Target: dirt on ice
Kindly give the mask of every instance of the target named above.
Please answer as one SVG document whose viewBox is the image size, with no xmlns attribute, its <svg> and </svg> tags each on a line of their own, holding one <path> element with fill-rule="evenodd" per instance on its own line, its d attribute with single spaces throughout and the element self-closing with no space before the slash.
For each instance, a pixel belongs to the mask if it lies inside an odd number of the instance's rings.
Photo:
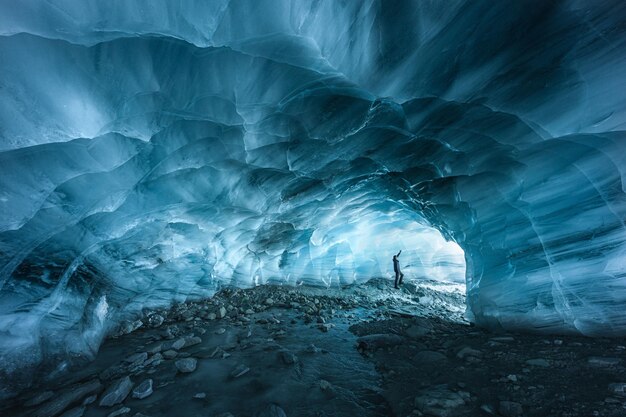
<svg viewBox="0 0 626 417">
<path fill-rule="evenodd" d="M 427 280 L 410 281 L 397 291 L 389 280 L 375 279 L 364 284 L 331 289 L 283 286 L 261 286 L 249 289 L 225 288 L 209 300 L 179 304 L 167 310 L 146 312 L 140 321 L 123 324 L 119 335 L 105 341 L 95 361 L 74 370 L 53 386 L 35 388 L 0 407 L 1 416 L 71 417 L 160 416 L 282 417 L 387 416 L 626 416 L 626 340 L 618 339 L 495 333 L 471 326 L 463 317 L 464 297 L 460 286 Z"/>
</svg>

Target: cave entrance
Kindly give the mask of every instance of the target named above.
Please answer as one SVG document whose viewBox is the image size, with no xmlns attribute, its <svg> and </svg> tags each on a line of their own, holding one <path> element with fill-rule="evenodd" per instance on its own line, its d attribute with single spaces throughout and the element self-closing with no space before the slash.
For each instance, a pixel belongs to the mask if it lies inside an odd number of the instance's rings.
<svg viewBox="0 0 626 417">
<path fill-rule="evenodd" d="M 428 225 L 426 221 L 410 212 L 403 211 L 391 213 L 372 212 L 359 217 L 356 221 L 347 222 L 328 230 L 317 230 L 313 237 L 313 242 L 325 247 L 324 255 L 334 258 L 323 263 L 335 266 L 328 277 L 332 280 L 334 274 L 351 275 L 356 282 L 363 282 L 372 278 L 381 277 L 393 280 L 394 276 L 392 257 L 401 250 L 400 263 L 405 282 L 418 281 L 429 281 L 435 283 L 446 283 L 448 288 L 465 293 L 466 273 L 465 252 L 456 242 L 447 240 L 438 229 Z"/>
</svg>

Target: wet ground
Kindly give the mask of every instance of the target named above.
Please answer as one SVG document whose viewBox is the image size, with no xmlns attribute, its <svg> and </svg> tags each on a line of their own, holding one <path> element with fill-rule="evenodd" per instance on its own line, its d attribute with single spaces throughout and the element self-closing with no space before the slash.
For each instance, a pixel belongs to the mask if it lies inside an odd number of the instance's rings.
<svg viewBox="0 0 626 417">
<path fill-rule="evenodd" d="M 424 280 L 407 282 L 399 292 L 387 280 L 373 280 L 365 284 L 338 289 L 266 286 L 246 290 L 225 289 L 209 300 L 178 305 L 167 311 L 148 312 L 141 322 L 125 324 L 126 334 L 105 341 L 96 359 L 53 387 L 35 388 L 0 412 L 2 416 L 183 416 L 423 416 L 626 416 L 626 342 L 622 339 L 593 339 L 581 337 L 491 333 L 471 326 L 462 318 L 464 298 L 460 287 Z"/>
</svg>

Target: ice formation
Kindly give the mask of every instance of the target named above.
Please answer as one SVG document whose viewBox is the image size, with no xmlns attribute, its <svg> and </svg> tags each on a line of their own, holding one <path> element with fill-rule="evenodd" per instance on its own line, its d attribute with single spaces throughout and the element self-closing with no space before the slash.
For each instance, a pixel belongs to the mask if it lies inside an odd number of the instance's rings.
<svg viewBox="0 0 626 417">
<path fill-rule="evenodd" d="M 587 334 L 626 334 L 626 252 L 624 173 L 626 153 L 626 2 L 360 1 L 211 1 L 207 2 L 133 1 L 4 1 L 0 2 L 0 366 L 5 374 L 54 358 L 93 354 L 107 331 L 142 309 L 212 294 L 220 283 L 244 286 L 273 282 L 337 285 L 391 274 L 391 256 L 401 248 L 408 276 L 428 275 L 467 283 L 468 315 L 483 326 Z"/>
</svg>

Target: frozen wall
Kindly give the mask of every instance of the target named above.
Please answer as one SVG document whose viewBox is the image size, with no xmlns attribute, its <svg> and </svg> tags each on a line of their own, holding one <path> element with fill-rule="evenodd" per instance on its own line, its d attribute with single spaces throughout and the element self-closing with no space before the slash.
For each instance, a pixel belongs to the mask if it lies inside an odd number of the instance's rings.
<svg viewBox="0 0 626 417">
<path fill-rule="evenodd" d="M 197 1 L 0 1 L 0 364 L 5 376 L 31 365 L 95 352 L 104 334 L 121 319 L 143 308 L 211 294 L 221 282 L 244 286 L 267 282 L 333 285 L 389 274 L 389 256 L 404 247 L 408 272 L 459 280 L 464 250 L 469 313 L 479 325 L 588 334 L 625 334 L 625 197 L 623 181 L 626 135 L 626 4 L 622 2 L 361 1 Z"/>
</svg>

